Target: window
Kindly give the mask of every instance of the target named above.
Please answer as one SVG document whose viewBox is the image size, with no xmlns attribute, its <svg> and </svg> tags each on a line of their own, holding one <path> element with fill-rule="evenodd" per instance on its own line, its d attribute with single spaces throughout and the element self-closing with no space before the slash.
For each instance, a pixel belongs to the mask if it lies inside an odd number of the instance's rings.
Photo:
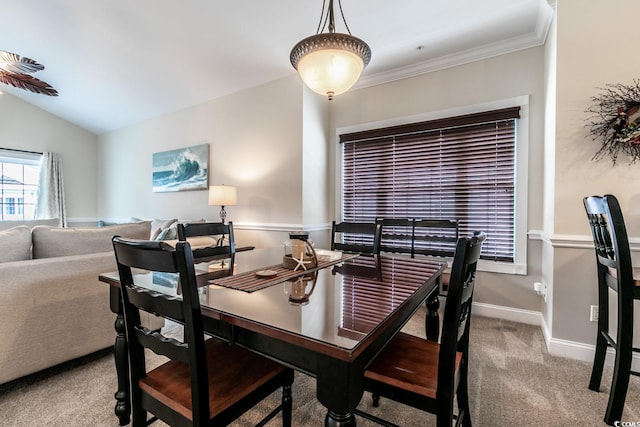
<svg viewBox="0 0 640 427">
<path fill-rule="evenodd" d="M 459 221 L 461 236 L 469 235 L 476 230 L 486 231 L 488 237 L 483 247 L 482 259 L 514 263 L 516 258 L 516 141 L 520 106 L 441 119 L 341 134 L 339 138 L 342 146 L 342 214 L 345 221 L 369 221 L 379 218 L 432 218 L 455 219 Z"/>
<path fill-rule="evenodd" d="M 16 150 L 0 149 L 0 220 L 26 220 L 35 219 L 41 154 Z"/>
<path fill-rule="evenodd" d="M 5 205 L 6 215 L 15 215 L 15 198 L 11 197 L 7 197 L 6 199 L 5 197 Z"/>
</svg>

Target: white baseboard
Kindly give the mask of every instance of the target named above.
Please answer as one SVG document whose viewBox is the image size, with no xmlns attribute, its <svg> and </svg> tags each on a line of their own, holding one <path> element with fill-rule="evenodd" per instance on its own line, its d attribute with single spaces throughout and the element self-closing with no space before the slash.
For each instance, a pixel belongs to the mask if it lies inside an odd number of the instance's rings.
<svg viewBox="0 0 640 427">
<path fill-rule="evenodd" d="M 552 337 L 550 332 L 541 312 L 517 309 L 513 308 L 482 303 L 473 303 L 473 315 L 496 318 L 533 325 L 540 326 L 549 354 L 556 356 L 563 357 L 592 363 L 595 353 L 595 345 L 561 339 Z M 640 371 L 640 354 L 633 353 L 632 370 Z M 614 361 L 614 350 L 609 347 L 605 364 L 613 366 Z"/>
<path fill-rule="evenodd" d="M 589 362 L 593 362 L 595 351 L 595 345 L 581 343 L 554 338 L 553 337 L 547 345 L 548 350 L 551 355 L 569 358 Z M 615 353 L 612 348 L 608 348 L 605 363 L 606 366 L 614 366 Z M 640 354 L 636 353 L 633 353 L 632 358 L 632 365 L 631 369 L 635 371 L 640 371 Z"/>
<path fill-rule="evenodd" d="M 513 308 L 483 303 L 473 303 L 473 308 L 472 313 L 479 316 L 497 318 L 522 323 L 539 326 L 542 324 L 542 317 L 541 312 Z"/>
<path fill-rule="evenodd" d="M 593 361 L 595 350 L 595 345 L 565 340 L 551 337 L 547 342 L 547 348 L 550 354 L 556 356 L 591 362 Z"/>
</svg>

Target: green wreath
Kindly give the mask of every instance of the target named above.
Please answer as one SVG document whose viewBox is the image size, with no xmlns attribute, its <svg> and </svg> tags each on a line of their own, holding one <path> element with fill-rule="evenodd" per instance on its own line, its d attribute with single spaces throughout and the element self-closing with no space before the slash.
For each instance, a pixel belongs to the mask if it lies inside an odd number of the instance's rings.
<svg viewBox="0 0 640 427">
<path fill-rule="evenodd" d="M 630 157 L 630 163 L 635 163 L 640 157 L 640 81 L 635 79 L 633 85 L 609 84 L 604 88 L 598 88 L 602 91 L 599 95 L 590 97 L 594 104 L 585 112 L 593 114 L 588 123 L 590 133 L 594 140 L 600 140 L 601 146 L 591 160 L 598 160 L 608 155 L 615 165 L 621 153 Z"/>
</svg>

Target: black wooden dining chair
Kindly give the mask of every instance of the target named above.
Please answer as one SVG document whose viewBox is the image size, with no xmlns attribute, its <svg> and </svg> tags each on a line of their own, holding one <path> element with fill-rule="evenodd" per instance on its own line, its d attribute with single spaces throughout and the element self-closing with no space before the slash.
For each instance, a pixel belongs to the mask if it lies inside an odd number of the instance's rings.
<svg viewBox="0 0 640 427">
<path fill-rule="evenodd" d="M 236 250 L 235 240 L 233 226 L 232 222 L 225 223 L 217 222 L 206 222 L 202 223 L 178 223 L 177 228 L 178 240 L 185 241 L 189 238 L 200 237 L 210 237 L 215 241 L 215 245 L 211 245 L 204 247 L 197 247 L 193 248 L 193 256 L 200 261 L 205 258 L 220 258 L 220 256 L 235 254 Z"/>
<path fill-rule="evenodd" d="M 378 405 L 377 396 L 385 397 L 436 415 L 438 427 L 451 426 L 453 420 L 456 416 L 463 426 L 471 426 L 467 382 L 469 343 L 469 333 L 476 266 L 486 234 L 480 231 L 469 238 L 460 238 L 457 243 L 452 267 L 450 284 L 444 312 L 441 339 L 440 343 L 435 342 L 401 332 L 390 342 L 366 369 L 364 383 L 365 389 L 374 395 L 374 406 Z M 354 410 L 355 413 L 380 424 L 388 426 L 394 425 L 387 421 L 360 410 Z M 454 397 L 457 397 L 458 415 L 454 416 Z"/>
<path fill-rule="evenodd" d="M 113 243 L 120 279 L 130 366 L 132 421 L 134 427 L 150 424 L 158 419 L 172 426 L 227 425 L 282 387 L 282 403 L 264 419 L 262 425 L 282 411 L 283 426 L 290 427 L 292 406 L 291 390 L 293 370 L 242 348 L 214 338 L 205 340 L 192 252 L 188 242 L 177 242 L 175 249 L 165 242 L 128 240 L 115 236 Z M 134 284 L 133 268 L 156 272 L 175 273 L 182 289 L 182 298 L 156 292 Z M 172 319 L 184 325 L 184 337 L 181 341 L 146 329 L 140 322 L 140 310 Z M 152 370 L 147 370 L 145 360 L 145 348 L 171 359 Z M 148 421 L 147 411 L 153 415 Z"/>
<path fill-rule="evenodd" d="M 332 224 L 331 243 L 331 250 L 338 250 L 346 252 L 356 253 L 379 254 L 380 250 L 381 230 L 381 225 L 377 222 L 343 222 L 337 223 L 333 220 Z"/>
<path fill-rule="evenodd" d="M 631 371 L 633 352 L 640 352 L 639 348 L 633 348 L 634 300 L 640 300 L 640 271 L 633 268 L 627 233 L 621 209 L 617 199 L 612 195 L 584 197 L 583 201 L 592 233 L 595 249 L 598 283 L 598 303 L 599 311 L 595 354 L 589 386 L 590 390 L 599 391 L 600 387 L 607 348 L 612 347 L 615 351 L 615 358 L 613 376 L 604 422 L 610 425 L 621 420 L 630 378 L 630 375 L 640 376 L 640 372 Z M 617 292 L 617 330 L 613 338 L 609 332 L 609 290 Z"/>
</svg>

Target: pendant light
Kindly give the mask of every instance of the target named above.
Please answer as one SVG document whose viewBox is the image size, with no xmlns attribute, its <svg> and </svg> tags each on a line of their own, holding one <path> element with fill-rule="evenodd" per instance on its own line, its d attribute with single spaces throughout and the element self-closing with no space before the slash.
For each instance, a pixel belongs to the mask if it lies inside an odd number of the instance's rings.
<svg viewBox="0 0 640 427">
<path fill-rule="evenodd" d="M 330 0 L 325 16 L 325 9 L 326 1 L 323 1 L 323 7 L 316 35 L 305 38 L 296 44 L 292 50 L 290 56 L 291 63 L 298 72 L 304 83 L 315 92 L 327 96 L 330 101 L 335 96 L 347 91 L 357 82 L 363 70 L 368 64 L 371 58 L 371 51 L 369 46 L 362 40 L 351 35 L 342 11 L 341 0 L 338 0 L 341 15 L 348 34 L 335 32 L 333 0 Z M 328 21 L 328 33 L 322 33 L 327 26 Z"/>
</svg>

